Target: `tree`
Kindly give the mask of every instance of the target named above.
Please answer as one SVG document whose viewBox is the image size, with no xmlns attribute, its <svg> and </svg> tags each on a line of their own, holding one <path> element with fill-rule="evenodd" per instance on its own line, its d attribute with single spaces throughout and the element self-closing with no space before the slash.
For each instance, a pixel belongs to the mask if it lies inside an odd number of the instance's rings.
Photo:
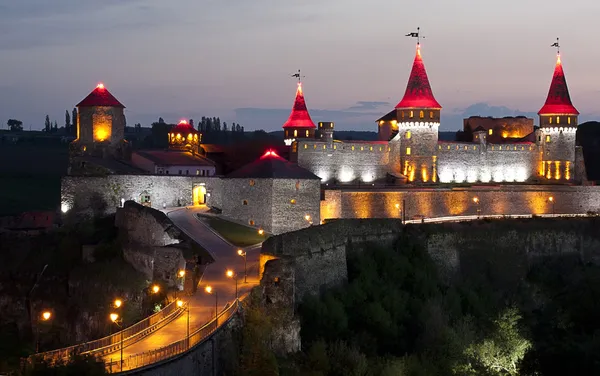
<svg viewBox="0 0 600 376">
<path fill-rule="evenodd" d="M 14 119 L 9 119 L 7 122 L 7 124 L 9 128 L 10 131 L 14 132 L 23 131 L 22 121 L 21 121 Z"/>
<path fill-rule="evenodd" d="M 159 117 L 158 122 L 160 124 L 164 124 L 165 123 L 163 118 L 161 117 Z"/>
<path fill-rule="evenodd" d="M 140 123 L 136 123 L 134 126 L 135 133 L 140 133 L 141 131 L 141 125 Z"/>
<path fill-rule="evenodd" d="M 51 130 L 52 125 L 49 118 L 49 115 L 46 115 L 45 122 L 45 129 L 44 127 L 45 132 L 49 133 Z"/>
<path fill-rule="evenodd" d="M 57 121 L 54 121 L 54 124 L 52 132 L 57 132 L 58 128 L 58 126 Z"/>
<path fill-rule="evenodd" d="M 74 108 L 72 112 L 72 119 L 71 117 L 72 122 L 72 126 L 70 134 L 73 135 L 77 135 L 78 115 L 77 117 L 78 113 L 76 108 Z"/>
<path fill-rule="evenodd" d="M 217 117 L 213 117 L 213 129 L 216 131 L 220 131 L 221 129 L 220 120 L 221 119 Z"/>
<path fill-rule="evenodd" d="M 189 124 L 193 129 L 194 125 L 194 120 L 193 119 L 189 119 Z"/>
<path fill-rule="evenodd" d="M 71 120 L 70 115 L 68 110 L 66 110 L 65 113 L 65 129 L 66 133 L 70 133 L 71 125 Z"/>
<path fill-rule="evenodd" d="M 228 131 L 228 127 L 226 122 L 223 122 L 223 126 L 222 129 L 224 133 L 227 133 Z"/>
</svg>

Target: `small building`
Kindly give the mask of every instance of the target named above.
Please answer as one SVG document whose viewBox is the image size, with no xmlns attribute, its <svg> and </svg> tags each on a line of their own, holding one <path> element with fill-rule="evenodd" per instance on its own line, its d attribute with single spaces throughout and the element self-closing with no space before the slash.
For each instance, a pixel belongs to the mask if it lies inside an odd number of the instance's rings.
<svg viewBox="0 0 600 376">
<path fill-rule="evenodd" d="M 272 234 L 278 234 L 320 224 L 320 178 L 309 171 L 297 165 L 282 158 L 276 152 L 268 151 L 257 160 L 231 173 L 224 178 L 223 186 L 222 215 L 252 227 L 260 228 Z"/>
</svg>

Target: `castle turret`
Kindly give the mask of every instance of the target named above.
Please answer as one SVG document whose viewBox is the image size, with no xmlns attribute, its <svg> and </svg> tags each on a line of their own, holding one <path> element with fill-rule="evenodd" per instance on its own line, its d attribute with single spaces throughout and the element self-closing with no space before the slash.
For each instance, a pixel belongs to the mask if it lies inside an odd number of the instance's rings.
<svg viewBox="0 0 600 376">
<path fill-rule="evenodd" d="M 189 151 L 194 154 L 198 153 L 198 148 L 201 141 L 202 134 L 197 131 L 194 127 L 185 120 L 182 120 L 170 130 L 168 135 L 169 143 L 169 149 L 174 150 Z"/>
<path fill-rule="evenodd" d="M 572 104 L 559 52 L 557 59 L 555 69 L 547 98 L 545 103 L 538 113 L 540 122 L 540 129 L 537 140 L 541 147 L 542 152 L 541 165 L 539 169 L 539 174 L 549 180 L 572 180 L 575 159 L 576 133 L 579 112 Z"/>
<path fill-rule="evenodd" d="M 319 122 L 318 125 L 318 136 L 317 138 L 321 141 L 327 142 L 328 144 L 332 144 L 333 142 L 334 124 L 333 122 Z"/>
<path fill-rule="evenodd" d="M 127 158 L 127 144 L 124 138 L 125 123 L 124 106 L 114 97 L 101 82 L 90 94 L 77 105 L 78 110 L 77 129 L 77 138 L 71 145 L 71 153 L 87 155 L 88 154 L 106 157 Z"/>
<path fill-rule="evenodd" d="M 396 119 L 388 123 L 387 128 L 385 123 L 379 125 L 380 138 L 392 137 L 394 144 L 399 142 L 400 162 L 400 173 L 406 176 L 409 182 L 437 182 L 437 145 L 441 106 L 434 97 L 422 58 L 419 44 L 417 44 L 416 54 L 404 96 L 396 106 Z"/>
<path fill-rule="evenodd" d="M 302 83 L 298 81 L 297 91 L 293 107 L 289 117 L 283 126 L 284 132 L 284 143 L 289 146 L 298 138 L 314 138 L 316 127 L 311 118 L 307 109 L 302 88 Z"/>
</svg>

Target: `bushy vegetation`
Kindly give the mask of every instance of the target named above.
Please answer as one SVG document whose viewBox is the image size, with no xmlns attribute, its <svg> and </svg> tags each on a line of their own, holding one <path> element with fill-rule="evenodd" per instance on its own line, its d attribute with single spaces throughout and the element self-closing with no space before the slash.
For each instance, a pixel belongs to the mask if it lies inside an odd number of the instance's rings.
<svg viewBox="0 0 600 376">
<path fill-rule="evenodd" d="M 537 260 L 524 267 L 521 252 L 499 254 L 491 249 L 466 252 L 461 259 L 461 272 L 449 279 L 440 277 L 436 266 L 425 251 L 407 239 L 403 239 L 394 249 L 371 248 L 360 252 L 350 252 L 348 258 L 349 280 L 346 286 L 326 292 L 323 296 L 306 298 L 299 308 L 302 325 L 302 353 L 278 361 L 280 375 L 342 376 L 361 375 L 585 375 L 600 374 L 600 267 L 583 263 L 577 257 L 555 256 Z M 264 313 L 255 317 L 256 322 L 269 320 Z"/>
</svg>

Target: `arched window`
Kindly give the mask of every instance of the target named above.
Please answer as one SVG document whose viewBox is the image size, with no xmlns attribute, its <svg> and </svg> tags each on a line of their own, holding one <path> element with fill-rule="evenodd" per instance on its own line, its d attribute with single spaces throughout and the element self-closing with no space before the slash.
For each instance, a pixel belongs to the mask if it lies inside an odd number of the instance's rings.
<svg viewBox="0 0 600 376">
<path fill-rule="evenodd" d="M 294 130 L 294 137 L 297 137 L 297 130 Z"/>
<path fill-rule="evenodd" d="M 568 117 L 567 119 L 569 126 L 571 123 L 571 117 Z"/>
<path fill-rule="evenodd" d="M 409 113 L 409 117 L 412 118 L 413 116 L 414 115 L 412 109 Z"/>
<path fill-rule="evenodd" d="M 419 116 L 420 119 L 423 119 L 424 117 L 424 111 L 420 111 Z"/>
<path fill-rule="evenodd" d="M 404 111 L 401 111 L 401 119 L 404 119 L 405 116 Z"/>
<path fill-rule="evenodd" d="M 405 135 L 406 140 L 407 139 L 411 139 L 411 131 L 407 131 Z"/>
<path fill-rule="evenodd" d="M 243 205 L 248 205 L 248 201 L 247 200 L 243 200 L 243 204 L 242 202 Z"/>
<path fill-rule="evenodd" d="M 558 115 L 556 118 L 556 124 L 560 124 L 560 118 Z"/>
<path fill-rule="evenodd" d="M 254 186 L 255 185 L 255 181 L 254 180 L 250 180 L 249 183 L 250 186 Z"/>
<path fill-rule="evenodd" d="M 433 111 L 430 111 L 429 115 L 430 119 L 433 119 Z"/>
<path fill-rule="evenodd" d="M 552 119 L 553 121 L 552 117 L 549 117 L 549 124 L 552 124 Z"/>
<path fill-rule="evenodd" d="M 309 137 L 309 130 L 306 130 L 306 137 Z"/>
</svg>

